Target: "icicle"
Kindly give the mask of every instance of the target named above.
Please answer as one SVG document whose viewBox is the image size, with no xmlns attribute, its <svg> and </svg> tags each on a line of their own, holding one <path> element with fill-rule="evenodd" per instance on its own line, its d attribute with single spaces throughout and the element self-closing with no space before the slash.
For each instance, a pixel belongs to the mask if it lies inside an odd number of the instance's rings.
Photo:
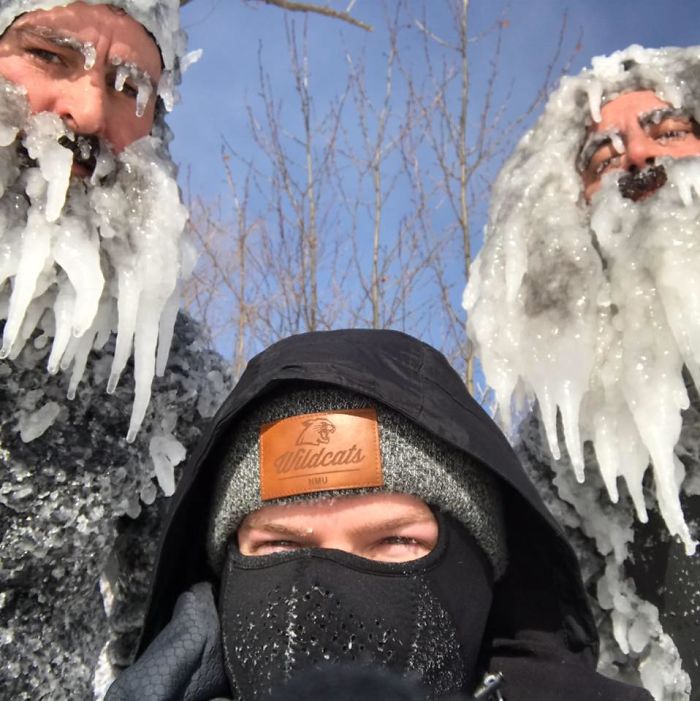
<svg viewBox="0 0 700 701">
<path fill-rule="evenodd" d="M 71 332 L 73 324 L 73 311 L 75 304 L 75 294 L 71 285 L 61 280 L 59 284 L 59 290 L 53 306 L 55 325 L 55 335 L 47 365 L 47 369 L 50 374 L 56 374 L 59 369 L 61 360 L 71 338 Z"/>
<path fill-rule="evenodd" d="M 138 84 L 138 89 L 136 107 L 136 115 L 142 118 L 144 114 L 152 94 L 153 94 L 153 88 L 150 80 L 141 80 Z"/>
<path fill-rule="evenodd" d="M 135 332 L 139 303 L 140 288 L 138 286 L 136 276 L 133 270 L 129 268 L 119 268 L 117 272 L 118 276 L 118 316 L 117 337 L 114 356 L 106 391 L 111 394 L 115 391 L 121 374 L 131 354 L 133 338 Z"/>
<path fill-rule="evenodd" d="M 154 309 L 158 306 L 148 298 L 140 308 L 137 317 L 134 344 L 134 401 L 129 428 L 127 435 L 127 442 L 133 442 L 137 434 L 144 417 L 150 399 L 152 379 L 155 373 L 155 360 L 158 332 L 158 316 Z"/>
<path fill-rule="evenodd" d="M 597 123 L 601 121 L 601 106 L 603 91 L 602 86 L 599 81 L 595 81 L 587 89 L 589 110 L 593 120 Z"/>
<path fill-rule="evenodd" d="M 162 377 L 165 371 L 170 347 L 172 341 L 176 319 L 179 308 L 181 296 L 181 285 L 178 284 L 166 303 L 163 309 L 158 326 L 158 343 L 155 366 L 155 373 L 157 377 Z"/>
<path fill-rule="evenodd" d="M 3 335 L 3 344 L 0 350 L 0 358 L 4 358 L 9 355 L 17 337 L 27 309 L 34 294 L 40 274 L 43 270 L 50 253 L 51 236 L 49 226 L 44 222 L 41 214 L 33 210 L 29 216 L 27 228 L 23 234 L 19 265 L 14 279 L 13 292 L 11 297 L 8 316 Z"/>
<path fill-rule="evenodd" d="M 122 92 L 127 79 L 130 77 L 130 72 L 129 68 L 125 65 L 119 65 L 116 73 L 115 80 L 115 91 Z"/>
<path fill-rule="evenodd" d="M 55 222 L 63 208 L 70 180 L 73 158 L 72 152 L 58 143 L 58 139 L 64 136 L 73 138 L 72 134 L 68 131 L 60 118 L 53 113 L 43 112 L 31 117 L 29 128 L 23 142 L 30 157 L 38 161 L 41 174 L 46 183 L 45 216 L 48 222 Z"/>
<path fill-rule="evenodd" d="M 114 158 L 102 143 L 95 169 L 89 180 L 72 177 L 73 151 L 59 144 L 59 139 L 74 137 L 54 114 L 40 114 L 27 119 L 21 129 L 23 144 L 36 165 L 15 167 L 16 143 L 0 154 L 3 193 L 0 199 L 0 317 L 6 318 L 0 357 L 17 357 L 40 325 L 42 335 L 37 342 L 53 340 L 47 363 L 47 372 L 70 371 L 68 397 L 75 397 L 92 349 L 104 347 L 113 332 L 117 333 L 115 356 L 107 388 L 112 393 L 133 349 L 135 363 L 135 388 L 128 440 L 133 440 L 147 410 L 154 371 L 163 372 L 172 338 L 182 274 L 190 274 L 194 260 L 191 246 L 182 239 L 187 215 L 163 143 L 154 138 L 141 139 Z M 139 84 L 141 104 L 148 101 L 150 78 L 126 63 L 118 70 L 120 82 L 125 74 Z M 22 109 L 12 111 L 0 100 L 0 120 Z M 5 84 L 0 78 L 0 98 Z M 88 147 L 78 140 L 77 149 Z"/>
<path fill-rule="evenodd" d="M 172 73 L 164 71 L 161 76 L 159 83 L 158 82 L 157 94 L 162 100 L 167 112 L 171 112 L 174 106 L 176 99 L 175 87 Z"/>
<path fill-rule="evenodd" d="M 650 464 L 658 506 L 670 532 L 681 539 L 689 553 L 696 548 L 680 507 L 679 492 L 684 470 L 674 451 L 681 435 L 681 413 L 688 407 L 683 368 L 700 384 L 700 157 L 661 161 L 669 180 L 649 198 L 634 202 L 621 196 L 617 184 L 619 173 L 607 174 L 589 207 L 582 200 L 581 178 L 575 167 L 590 120 L 599 121 L 601 103 L 631 89 L 651 89 L 674 106 L 700 115 L 694 96 L 700 93 L 697 49 L 647 50 L 635 46 L 611 56 L 593 60 L 593 69 L 565 79 L 550 100 L 536 129 L 526 135 L 494 184 L 485 242 L 473 266 L 463 302 L 468 314 L 468 328 L 489 384 L 495 389 L 500 415 L 509 421 L 509 408 L 518 387 L 537 400 L 552 456 L 559 457 L 557 418 L 560 414 L 564 438 L 577 479 L 583 479 L 583 442 L 591 441 L 611 502 L 619 501 L 617 478 L 624 478 L 639 520 L 647 519 L 643 478 Z M 622 153 L 625 145 L 613 136 L 613 148 Z"/>
<path fill-rule="evenodd" d="M 89 71 L 94 67 L 96 60 L 97 53 L 94 44 L 87 42 L 82 45 L 81 50 L 84 57 L 84 70 Z"/>
<path fill-rule="evenodd" d="M 203 49 L 199 49 L 188 52 L 180 61 L 180 72 L 183 74 L 193 65 L 201 60 L 203 53 Z"/>
<path fill-rule="evenodd" d="M 75 292 L 72 326 L 73 335 L 80 337 L 91 325 L 96 314 L 104 283 L 104 279 L 100 268 L 99 245 L 96 233 L 90 234 L 82 222 L 72 216 L 57 228 L 53 250 L 54 260 L 65 272 Z"/>
</svg>

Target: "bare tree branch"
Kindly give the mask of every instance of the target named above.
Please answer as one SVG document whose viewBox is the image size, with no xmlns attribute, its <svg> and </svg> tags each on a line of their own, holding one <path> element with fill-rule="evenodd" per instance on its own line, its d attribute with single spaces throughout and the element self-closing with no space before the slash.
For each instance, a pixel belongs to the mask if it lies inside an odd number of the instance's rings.
<svg viewBox="0 0 700 701">
<path fill-rule="evenodd" d="M 373 27 L 353 17 L 347 12 L 336 10 L 327 6 L 304 2 L 298 2 L 291 0 L 255 0 L 265 4 L 275 6 L 288 11 L 297 12 L 314 13 L 340 20 L 370 32 L 373 31 Z"/>
</svg>

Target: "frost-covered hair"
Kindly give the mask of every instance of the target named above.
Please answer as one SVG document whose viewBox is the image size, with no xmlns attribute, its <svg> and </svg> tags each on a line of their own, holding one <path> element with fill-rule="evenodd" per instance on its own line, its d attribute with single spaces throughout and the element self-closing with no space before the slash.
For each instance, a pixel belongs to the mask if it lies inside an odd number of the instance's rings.
<svg viewBox="0 0 700 701">
<path fill-rule="evenodd" d="M 674 107 L 684 109 L 700 123 L 700 47 L 647 49 L 636 44 L 610 55 L 593 58 L 591 67 L 574 76 L 564 76 L 557 90 L 550 96 L 543 114 L 534 127 L 524 136 L 496 179 L 492 192 L 491 207 L 486 237 L 512 238 L 504 232 L 517 231 L 519 240 L 511 245 L 524 245 L 527 235 L 545 236 L 547 222 L 542 222 L 543 232 L 521 232 L 517 226 L 522 209 L 534 210 L 543 199 L 556 196 L 563 216 L 573 225 L 586 226 L 585 208 L 581 208 L 583 191 L 581 178 L 577 168 L 578 158 L 590 125 L 600 120 L 600 106 L 623 93 L 636 90 L 651 90 Z M 559 221 L 553 224 L 559 230 Z"/>
<path fill-rule="evenodd" d="M 179 10 L 182 0 L 81 0 L 89 4 L 111 5 L 122 9 L 131 17 L 142 25 L 154 38 L 160 49 L 164 70 L 158 89 L 158 93 L 167 111 L 171 110 L 174 103 L 173 88 L 180 80 L 180 63 L 185 56 L 187 39 L 185 33 L 181 30 L 179 20 Z M 0 11 L 0 37 L 19 15 L 38 10 L 47 10 L 72 4 L 76 0 L 2 0 Z"/>
<path fill-rule="evenodd" d="M 628 91 L 648 90 L 700 122 L 700 47 L 648 49 L 635 45 L 606 57 L 595 57 L 590 68 L 573 77 L 564 77 L 534 128 L 524 136 L 494 183 L 484 244 L 472 267 L 463 303 L 468 315 L 468 327 L 506 429 L 511 431 L 511 411 L 536 397 L 553 456 L 558 459 L 557 414 L 561 416 L 567 450 L 580 482 L 584 476 L 582 441 L 591 440 L 611 498 L 617 502 L 617 475 L 624 475 L 640 519 L 647 520 L 641 481 L 651 457 L 659 506 L 671 533 L 679 534 L 690 553 L 694 546 L 677 497 L 684 470 L 673 453 L 680 431 L 680 412 L 689 402 L 680 373 L 685 364 L 697 384 L 700 379 L 700 348 L 692 347 L 700 331 L 689 310 L 694 306 L 692 273 L 700 264 L 695 251 L 700 228 L 700 159 L 691 158 L 665 163 L 670 182 L 646 201 L 635 203 L 622 199 L 615 182 L 620 173 L 605 175 L 590 207 L 585 201 L 578 161 L 590 125 L 599 120 L 601 105 Z M 675 237 L 688 242 L 671 251 L 668 231 L 673 225 Z M 646 383 L 650 378 L 657 382 L 656 389 Z"/>
</svg>

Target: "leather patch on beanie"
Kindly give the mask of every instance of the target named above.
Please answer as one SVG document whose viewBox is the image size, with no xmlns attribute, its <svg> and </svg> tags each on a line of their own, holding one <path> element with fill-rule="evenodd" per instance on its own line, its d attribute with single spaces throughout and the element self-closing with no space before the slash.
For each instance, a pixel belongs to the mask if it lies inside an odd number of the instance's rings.
<svg viewBox="0 0 700 701">
<path fill-rule="evenodd" d="M 299 415 L 262 425 L 260 431 L 260 484 L 261 500 L 267 500 L 323 491 L 384 486 L 379 443 L 377 416 L 375 408 L 342 410 Z"/>
</svg>

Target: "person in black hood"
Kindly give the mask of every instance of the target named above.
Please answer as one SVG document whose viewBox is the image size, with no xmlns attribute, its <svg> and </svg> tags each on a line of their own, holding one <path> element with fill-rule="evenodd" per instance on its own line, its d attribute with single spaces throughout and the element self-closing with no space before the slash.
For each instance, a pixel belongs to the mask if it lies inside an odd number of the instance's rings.
<svg viewBox="0 0 700 701">
<path fill-rule="evenodd" d="M 108 692 L 107 701 L 287 698 L 284 685 L 323 673 L 340 678 L 351 670 L 382 669 L 405 678 L 427 698 L 502 698 L 507 701 L 650 700 L 648 692 L 596 674 L 597 636 L 573 552 L 526 476 L 501 431 L 467 392 L 460 378 L 438 350 L 396 331 L 345 330 L 302 334 L 278 342 L 254 358 L 220 410 L 186 468 L 175 495 L 161 545 L 137 662 L 117 679 Z M 500 689 L 491 694 L 481 681 L 501 679 Z"/>
</svg>

